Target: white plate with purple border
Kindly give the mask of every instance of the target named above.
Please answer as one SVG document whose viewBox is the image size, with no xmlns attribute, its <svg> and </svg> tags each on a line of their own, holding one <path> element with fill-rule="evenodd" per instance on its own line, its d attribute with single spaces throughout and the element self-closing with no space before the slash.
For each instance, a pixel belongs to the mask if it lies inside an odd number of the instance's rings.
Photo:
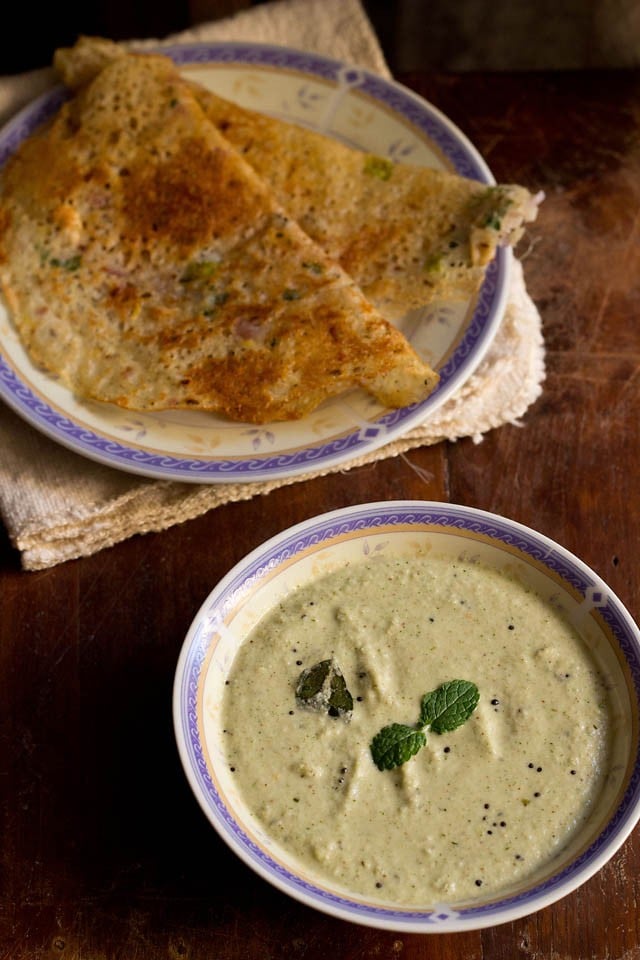
<svg viewBox="0 0 640 960">
<path fill-rule="evenodd" d="M 621 602 L 596 573 L 562 546 L 527 527 L 497 515 L 467 507 L 427 501 L 391 501 L 353 506 L 315 517 L 286 530 L 255 549 L 216 585 L 195 617 L 184 642 L 175 674 L 173 713 L 178 748 L 188 782 L 208 820 L 234 853 L 261 877 L 300 902 L 343 920 L 391 930 L 428 933 L 463 931 L 491 926 L 526 916 L 565 897 L 597 872 L 616 852 L 640 818 L 640 749 L 638 732 L 640 689 L 640 631 Z M 235 784 L 223 747 L 223 722 L 219 706 L 237 648 L 260 618 L 298 587 L 327 572 L 379 553 L 407 556 L 427 549 L 458 560 L 462 557 L 508 571 L 564 615 L 580 635 L 606 680 L 611 697 L 613 729 L 607 775 L 589 814 L 552 860 L 515 886 L 484 901 L 480 895 L 465 904 L 425 904 L 422 908 L 358 897 L 336 884 L 314 877 L 273 841 L 247 808 Z"/>
<path fill-rule="evenodd" d="M 145 476 L 202 483 L 271 480 L 332 467 L 347 459 L 358 457 L 398 437 L 433 414 L 473 373 L 492 341 L 505 309 L 511 258 L 510 249 L 500 249 L 488 269 L 486 279 L 476 298 L 459 304 L 441 302 L 410 315 L 399 324 L 420 354 L 437 369 L 441 378 L 437 389 L 423 402 L 398 410 L 386 410 L 358 389 L 328 401 L 300 421 L 259 426 L 232 422 L 213 414 L 190 411 L 143 413 L 128 411 L 112 405 L 80 401 L 57 380 L 32 364 L 22 347 L 7 310 L 0 306 L 0 397 L 33 426 L 78 453 L 109 466 Z M 495 179 L 474 146 L 441 112 L 402 86 L 371 73 L 322 56 L 281 47 L 247 43 L 207 44 L 176 45 L 163 48 L 190 78 L 247 107 L 302 124 L 360 148 L 396 159 L 447 170 L 490 184 Z M 30 104 L 0 132 L 0 165 L 6 161 L 23 139 L 57 110 L 67 94 L 59 86 Z"/>
</svg>

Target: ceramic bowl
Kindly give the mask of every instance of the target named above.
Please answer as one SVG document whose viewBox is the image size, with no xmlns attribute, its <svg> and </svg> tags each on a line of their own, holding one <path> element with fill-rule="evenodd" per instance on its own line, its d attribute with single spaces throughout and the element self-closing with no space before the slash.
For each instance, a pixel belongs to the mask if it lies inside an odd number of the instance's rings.
<svg viewBox="0 0 640 960">
<path fill-rule="evenodd" d="M 279 534 L 254 550 L 216 585 L 196 615 L 184 643 L 177 667 L 174 691 L 174 722 L 179 752 L 188 781 L 207 818 L 228 846 L 262 878 L 301 902 L 333 916 L 361 924 L 398 931 L 431 933 L 476 929 L 509 921 L 532 913 L 569 894 L 601 868 L 622 844 L 640 818 L 640 763 L 638 729 L 640 690 L 640 632 L 627 610 L 597 574 L 570 552 L 541 534 L 508 519 L 468 507 L 425 501 L 387 501 L 350 507 L 315 517 Z M 363 560 L 377 551 L 406 556 L 432 547 L 453 558 L 471 554 L 486 565 L 514 570 L 522 581 L 561 608 L 616 691 L 617 712 L 609 770 L 592 815 L 551 863 L 523 884 L 485 900 L 480 896 L 465 904 L 428 904 L 418 907 L 367 899 L 307 874 L 288 853 L 277 846 L 252 816 L 237 789 L 222 750 L 222 722 L 219 708 L 226 679 L 239 645 L 260 618 L 298 586 L 344 564 Z"/>
</svg>

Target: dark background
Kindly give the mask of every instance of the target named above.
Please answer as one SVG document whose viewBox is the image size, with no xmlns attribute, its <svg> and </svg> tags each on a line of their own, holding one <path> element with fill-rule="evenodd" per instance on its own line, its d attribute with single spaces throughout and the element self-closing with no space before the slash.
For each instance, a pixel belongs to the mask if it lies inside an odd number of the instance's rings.
<svg viewBox="0 0 640 960">
<path fill-rule="evenodd" d="M 509 0 L 361 0 L 373 24 L 390 67 L 395 73 L 428 68 L 436 70 L 512 70 L 628 67 L 640 65 L 640 3 L 636 0 L 542 0 L 526 3 Z M 72 44 L 79 34 L 99 35 L 117 40 L 163 37 L 203 22 L 219 19 L 260 3 L 265 0 L 93 0 L 67 0 L 63 3 L 37 1 L 5 5 L 3 27 L 0 33 L 0 75 L 49 66 L 55 47 Z"/>
</svg>

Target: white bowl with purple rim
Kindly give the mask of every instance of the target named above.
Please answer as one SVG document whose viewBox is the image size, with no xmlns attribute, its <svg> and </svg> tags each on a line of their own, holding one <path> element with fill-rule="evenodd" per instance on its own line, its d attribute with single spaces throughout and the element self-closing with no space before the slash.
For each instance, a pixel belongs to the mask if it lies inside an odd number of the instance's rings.
<svg viewBox="0 0 640 960">
<path fill-rule="evenodd" d="M 173 705 L 176 738 L 185 773 L 200 806 L 219 835 L 240 858 L 260 876 L 298 901 L 338 918 L 373 927 L 406 932 L 432 933 L 471 930 L 511 921 L 548 906 L 575 890 L 607 863 L 629 835 L 640 817 L 640 630 L 620 600 L 594 571 L 562 546 L 518 522 L 473 508 L 430 501 L 388 501 L 352 506 L 314 517 L 282 532 L 252 551 L 216 585 L 195 617 L 184 642 L 176 670 Z M 322 573 L 362 559 L 378 548 L 403 556 L 432 544 L 453 558 L 472 549 L 481 562 L 501 568 L 516 565 L 521 579 L 542 594 L 547 588 L 586 643 L 594 644 L 593 652 L 622 690 L 622 732 L 616 740 L 616 771 L 608 778 L 584 837 L 580 832 L 546 870 L 536 872 L 531 882 L 485 900 L 479 897 L 465 904 L 427 904 L 421 908 L 372 901 L 308 876 L 292 857 L 276 846 L 253 819 L 234 785 L 222 749 L 222 721 L 215 711 L 203 711 L 203 701 L 218 703 L 237 648 L 260 618 L 293 590 Z M 586 615 L 590 629 L 582 629 Z"/>
</svg>

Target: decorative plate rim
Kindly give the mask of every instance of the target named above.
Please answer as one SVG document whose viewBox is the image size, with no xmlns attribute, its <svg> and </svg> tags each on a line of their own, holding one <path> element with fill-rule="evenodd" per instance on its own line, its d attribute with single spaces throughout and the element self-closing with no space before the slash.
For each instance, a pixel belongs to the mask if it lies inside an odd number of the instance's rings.
<svg viewBox="0 0 640 960">
<path fill-rule="evenodd" d="M 295 476 L 334 467 L 346 460 L 371 452 L 427 419 L 468 380 L 486 354 L 504 314 L 512 261 L 511 248 L 500 248 L 487 271 L 486 277 L 463 335 L 440 370 L 441 381 L 431 395 L 419 404 L 381 413 L 375 420 L 357 423 L 330 438 L 305 442 L 291 451 L 201 457 L 158 452 L 89 427 L 60 410 L 25 381 L 3 354 L 0 340 L 0 397 L 20 416 L 45 435 L 88 459 L 140 476 L 198 483 L 255 482 Z M 496 183 L 488 166 L 466 135 L 440 110 L 398 82 L 326 56 L 277 45 L 246 42 L 197 42 L 171 43 L 154 48 L 171 57 L 182 67 L 226 63 L 296 71 L 352 85 L 418 128 L 437 144 L 459 173 L 489 184 Z M 67 96 L 63 88 L 58 86 L 46 91 L 25 107 L 0 130 L 0 165 L 4 164 L 23 137 L 56 110 Z"/>
</svg>

